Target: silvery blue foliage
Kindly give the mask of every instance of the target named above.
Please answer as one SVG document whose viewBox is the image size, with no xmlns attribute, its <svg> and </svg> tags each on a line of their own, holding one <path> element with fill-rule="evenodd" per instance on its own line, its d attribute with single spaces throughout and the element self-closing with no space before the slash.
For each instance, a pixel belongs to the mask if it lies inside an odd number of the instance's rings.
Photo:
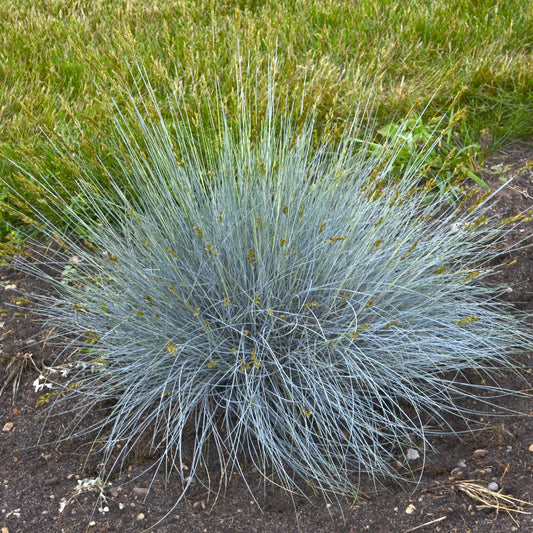
<svg viewBox="0 0 533 533">
<path fill-rule="evenodd" d="M 57 256 L 26 267 L 52 282 L 57 293 L 39 301 L 55 338 L 72 352 L 71 362 L 60 366 L 66 376 L 52 403 L 53 410 L 70 416 L 72 434 L 94 433 L 103 457 L 103 475 L 111 475 L 141 440 L 154 451 L 154 470 L 178 471 L 185 490 L 206 460 L 207 448 L 217 456 L 224 474 L 241 469 L 243 459 L 251 461 L 264 476 L 298 492 L 306 482 L 324 493 L 357 495 L 359 475 L 402 477 L 402 453 L 416 445 L 423 454 L 432 435 L 455 431 L 448 422 L 456 416 L 466 419 L 472 414 L 460 403 L 466 396 L 490 404 L 502 391 L 491 377 L 496 369 L 509 367 L 508 357 L 532 346 L 532 336 L 521 318 L 495 298 L 495 290 L 484 283 L 499 252 L 494 246 L 508 230 L 487 215 L 487 197 L 463 206 L 451 205 L 445 196 L 435 196 L 419 177 L 420 157 L 399 180 L 390 175 L 401 141 L 392 142 L 379 153 L 365 151 L 357 118 L 348 123 L 342 142 L 313 144 L 313 119 L 291 120 L 276 108 L 273 90 L 258 132 L 252 135 L 252 117 L 243 97 L 242 118 L 231 124 L 222 106 L 215 113 L 217 132 L 197 132 L 175 104 L 173 121 L 145 120 L 143 107 L 137 108 L 137 133 L 120 120 L 122 174 L 112 196 L 88 177 L 79 187 L 92 216 L 57 203 L 76 231 L 68 233 L 42 219 L 42 233 L 61 244 Z M 95 424 L 84 423 L 86 417 L 105 401 L 109 406 Z M 483 381 L 470 380 L 472 370 L 487 377 Z"/>
</svg>

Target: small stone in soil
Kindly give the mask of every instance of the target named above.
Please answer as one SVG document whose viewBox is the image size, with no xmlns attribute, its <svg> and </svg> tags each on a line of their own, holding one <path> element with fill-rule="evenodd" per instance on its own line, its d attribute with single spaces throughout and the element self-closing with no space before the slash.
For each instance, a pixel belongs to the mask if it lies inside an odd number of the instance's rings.
<svg viewBox="0 0 533 533">
<path fill-rule="evenodd" d="M 488 450 L 484 449 L 478 449 L 473 452 L 473 457 L 476 458 L 481 458 L 486 456 L 489 452 Z"/>
<path fill-rule="evenodd" d="M 416 507 L 412 504 L 409 504 L 406 509 L 405 512 L 407 514 L 412 514 L 416 511 Z"/>
<path fill-rule="evenodd" d="M 413 461 L 411 460 L 416 460 L 420 458 L 420 455 L 418 451 L 414 449 L 409 448 L 407 451 L 406 456 L 408 460 Z"/>
<path fill-rule="evenodd" d="M 135 486 L 133 489 L 133 493 L 138 496 L 141 497 L 143 497 L 147 495 L 148 491 L 148 489 L 146 488 Z"/>
<path fill-rule="evenodd" d="M 488 484 L 487 488 L 492 491 L 497 491 L 499 490 L 499 486 L 498 483 L 494 482 L 492 482 Z"/>
</svg>

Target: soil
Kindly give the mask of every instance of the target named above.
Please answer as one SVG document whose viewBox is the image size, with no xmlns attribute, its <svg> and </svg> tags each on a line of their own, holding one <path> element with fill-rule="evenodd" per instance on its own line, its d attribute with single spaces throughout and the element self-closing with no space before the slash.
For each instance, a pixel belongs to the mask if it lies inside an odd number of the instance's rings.
<svg viewBox="0 0 533 533">
<path fill-rule="evenodd" d="M 533 416 L 505 416 L 478 420 L 484 430 L 463 436 L 433 439 L 434 451 L 429 453 L 423 471 L 420 459 L 411 461 L 416 483 L 410 486 L 386 485 L 374 488 L 370 480 L 362 480 L 362 497 L 356 501 L 342 501 L 340 506 L 327 504 L 320 496 L 293 497 L 273 485 L 265 485 L 251 467 L 245 473 L 256 498 L 255 502 L 239 475 L 234 476 L 216 502 L 200 484 L 193 486 L 185 500 L 172 510 L 180 491 L 178 481 L 158 476 L 150 487 L 151 476 L 141 473 L 148 463 L 141 453 L 105 491 L 106 501 L 98 500 L 98 491 L 87 481 L 97 477 L 94 461 L 85 462 L 83 442 L 74 441 L 55 446 L 36 446 L 42 431 L 43 441 L 52 441 L 61 434 L 62 419 L 52 419 L 44 426 L 33 384 L 42 365 L 51 364 L 55 357 L 54 349 L 42 340 L 44 334 L 34 316 L 17 299 L 19 290 L 30 293 L 47 290 L 41 282 L 3 267 L 0 271 L 0 387 L 5 386 L 0 401 L 0 533 L 48 532 L 138 532 L 150 528 L 157 533 L 186 532 L 350 532 L 494 532 L 533 531 L 533 507 L 528 504 L 533 496 Z M 533 206 L 533 170 L 520 170 L 533 156 L 532 143 L 512 147 L 486 160 L 481 175 L 494 189 L 513 176 L 514 180 L 498 194 L 499 200 L 493 210 L 503 217 L 513 216 Z M 509 287 L 506 297 L 524 311 L 533 313 L 533 246 L 509 253 L 517 263 L 503 270 L 496 281 Z M 507 397 L 501 405 L 533 415 L 533 398 Z M 518 225 L 510 239 L 516 242 L 533 234 L 533 222 Z M 501 381 L 504 387 L 527 389 L 527 385 L 510 374 Z M 531 374 L 532 354 L 524 353 L 519 362 Z M 485 505 L 475 498 L 476 494 L 485 499 Z"/>
</svg>

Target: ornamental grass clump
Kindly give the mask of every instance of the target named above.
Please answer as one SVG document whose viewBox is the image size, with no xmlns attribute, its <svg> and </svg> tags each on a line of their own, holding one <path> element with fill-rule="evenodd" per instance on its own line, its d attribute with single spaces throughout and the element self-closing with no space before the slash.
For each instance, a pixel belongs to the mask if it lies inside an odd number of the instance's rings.
<svg viewBox="0 0 533 533">
<path fill-rule="evenodd" d="M 360 476 L 409 478 L 403 457 L 408 448 L 428 449 L 432 436 L 457 431 L 451 421 L 472 416 L 461 400 L 475 398 L 488 408 L 502 392 L 493 374 L 510 365 L 509 357 L 532 347 L 533 339 L 523 319 L 495 298 L 499 290 L 485 285 L 507 227 L 487 215 L 487 196 L 453 205 L 418 176 L 424 157 L 418 157 L 399 179 L 391 172 L 402 141 L 394 139 L 380 151 L 365 150 L 363 121 L 350 121 L 340 144 L 316 140 L 312 117 L 291 118 L 276 106 L 273 84 L 264 115 L 253 115 L 243 96 L 239 120 L 231 120 L 221 104 L 204 130 L 180 114 L 177 99 L 172 102 L 174 120 L 163 120 L 148 86 L 144 104 L 136 106 L 136 126 L 119 119 L 121 176 L 110 176 L 113 195 L 90 176 L 78 184 L 87 210 L 70 207 L 44 177 L 37 181 L 67 225 L 55 226 L 34 212 L 41 234 L 57 242 L 55 256 L 46 241 L 36 262 L 23 262 L 23 267 L 50 281 L 56 291 L 38 301 L 53 338 L 63 346 L 62 359 L 36 386 L 55 413 L 70 421 L 69 435 L 94 435 L 94 450 L 101 455 L 102 480 L 108 480 L 139 445 L 148 446 L 153 458 L 152 471 L 177 472 L 185 492 L 191 482 L 207 479 L 201 472 L 217 461 L 221 480 L 252 465 L 266 478 L 292 491 L 303 492 L 308 484 L 329 499 L 334 494 L 357 496 Z M 143 117 L 155 110 L 155 120 Z"/>
</svg>

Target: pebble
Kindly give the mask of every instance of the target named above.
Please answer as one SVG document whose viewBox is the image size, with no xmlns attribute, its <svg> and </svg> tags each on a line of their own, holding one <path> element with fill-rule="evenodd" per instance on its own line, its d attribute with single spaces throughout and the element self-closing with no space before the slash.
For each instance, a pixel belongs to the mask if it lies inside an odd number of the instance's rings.
<svg viewBox="0 0 533 533">
<path fill-rule="evenodd" d="M 410 515 L 412 514 L 416 511 L 416 507 L 412 504 L 409 504 L 406 509 L 405 512 L 405 513 Z"/>
<path fill-rule="evenodd" d="M 147 495 L 148 493 L 148 488 L 138 487 L 140 486 L 135 486 L 133 489 L 133 493 L 138 496 L 141 497 L 143 497 Z"/>
<path fill-rule="evenodd" d="M 138 520 L 144 520 L 145 517 L 144 512 L 143 514 L 142 512 L 138 514 L 137 517 Z"/>
<path fill-rule="evenodd" d="M 499 488 L 499 484 L 495 482 L 492 482 L 487 485 L 487 488 L 492 491 L 498 491 L 500 487 Z"/>
<path fill-rule="evenodd" d="M 476 458 L 481 458 L 486 456 L 489 452 L 488 450 L 484 449 L 478 449 L 473 452 L 473 457 Z"/>
<path fill-rule="evenodd" d="M 531 452 L 533 452 L 533 443 L 529 446 L 528 450 Z"/>
<path fill-rule="evenodd" d="M 408 460 L 413 461 L 411 460 L 416 460 L 420 458 L 420 456 L 419 452 L 415 449 L 409 448 L 407 451 L 406 456 Z"/>
<path fill-rule="evenodd" d="M 13 422 L 6 422 L 3 427 L 2 431 L 4 432 L 8 432 L 11 431 L 14 425 Z"/>
<path fill-rule="evenodd" d="M 2 533 L 9 533 L 9 529 L 6 527 L 2 527 L 1 532 Z"/>
<path fill-rule="evenodd" d="M 462 469 L 462 468 L 466 468 L 467 466 L 467 464 L 463 461 L 459 461 L 456 465 L 456 467 Z"/>
</svg>

